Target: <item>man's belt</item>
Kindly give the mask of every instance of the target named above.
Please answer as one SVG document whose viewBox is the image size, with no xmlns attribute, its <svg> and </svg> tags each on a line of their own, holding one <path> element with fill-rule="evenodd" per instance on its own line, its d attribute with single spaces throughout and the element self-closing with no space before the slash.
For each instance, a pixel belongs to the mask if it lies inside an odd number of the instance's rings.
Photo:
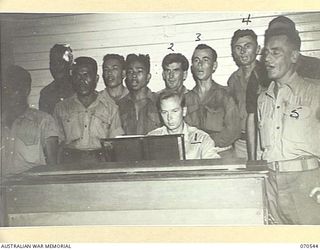
<svg viewBox="0 0 320 250">
<path fill-rule="evenodd" d="M 273 171 L 282 172 L 287 172 L 304 171 L 319 168 L 319 159 L 315 157 L 300 157 L 302 158 L 294 159 L 295 160 L 277 161 L 269 163 L 268 164 L 268 168 L 272 169 Z"/>
</svg>

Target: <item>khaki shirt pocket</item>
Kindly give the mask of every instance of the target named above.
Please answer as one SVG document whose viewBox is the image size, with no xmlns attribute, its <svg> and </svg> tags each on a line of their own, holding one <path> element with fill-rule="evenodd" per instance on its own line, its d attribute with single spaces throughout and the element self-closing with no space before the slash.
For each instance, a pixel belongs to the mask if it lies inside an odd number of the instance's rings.
<svg viewBox="0 0 320 250">
<path fill-rule="evenodd" d="M 312 118 L 312 110 L 311 108 L 307 106 L 293 105 L 289 105 L 285 108 L 283 116 L 283 127 L 284 125 L 283 134 L 283 138 L 290 141 L 298 143 L 301 142 L 305 142 L 307 138 L 310 138 L 312 131 L 311 126 L 312 128 L 311 116 Z"/>
<path fill-rule="evenodd" d="M 66 139 L 66 144 L 68 144 L 72 142 L 81 138 L 82 134 L 81 125 L 77 115 L 72 115 L 71 113 L 71 115 L 63 117 L 62 118 L 62 122 L 65 135 Z"/>
<path fill-rule="evenodd" d="M 224 127 L 224 117 L 225 113 L 223 108 L 221 107 L 220 107 L 216 109 L 211 109 L 207 108 L 205 109 L 206 115 L 206 117 L 204 121 L 204 129 L 207 130 L 211 131 L 218 132 L 222 131 Z"/>
<path fill-rule="evenodd" d="M 108 138 L 110 134 L 111 123 L 110 118 L 111 117 L 107 117 L 103 114 L 99 113 L 94 113 L 91 119 L 90 130 L 91 135 L 97 138 Z"/>
</svg>

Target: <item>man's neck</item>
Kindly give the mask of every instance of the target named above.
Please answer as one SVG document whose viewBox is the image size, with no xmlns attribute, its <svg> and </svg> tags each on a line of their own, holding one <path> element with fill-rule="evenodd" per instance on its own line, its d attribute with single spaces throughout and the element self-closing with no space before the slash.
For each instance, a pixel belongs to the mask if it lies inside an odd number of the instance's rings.
<svg viewBox="0 0 320 250">
<path fill-rule="evenodd" d="M 240 66 L 240 70 L 242 71 L 245 78 L 249 78 L 252 72 L 256 65 L 256 61 L 255 61 L 249 65 L 246 65 Z"/>
<path fill-rule="evenodd" d="M 209 78 L 205 80 L 196 80 L 196 84 L 198 88 L 198 93 L 201 100 L 203 100 L 206 96 L 206 95 L 211 88 L 214 82 L 212 78 Z"/>
<path fill-rule="evenodd" d="M 117 86 L 112 88 L 108 87 L 106 87 L 106 89 L 108 93 L 111 97 L 116 99 L 117 98 L 121 97 L 125 88 L 123 88 L 125 87 L 121 84 Z"/>
<path fill-rule="evenodd" d="M 144 87 L 136 91 L 131 91 L 130 93 L 132 97 L 135 101 L 139 101 L 140 100 L 145 99 L 147 98 L 148 88 L 146 87 Z"/>
<path fill-rule="evenodd" d="M 89 95 L 85 96 L 81 96 L 77 95 L 77 96 L 79 100 L 83 105 L 86 109 L 87 108 L 97 99 L 98 95 L 96 92 L 94 92 Z"/>
<path fill-rule="evenodd" d="M 278 86 L 280 88 L 284 86 L 284 85 L 289 83 L 289 80 L 295 72 L 294 68 L 294 64 L 281 79 L 279 79 L 275 80 L 275 82 Z"/>
</svg>

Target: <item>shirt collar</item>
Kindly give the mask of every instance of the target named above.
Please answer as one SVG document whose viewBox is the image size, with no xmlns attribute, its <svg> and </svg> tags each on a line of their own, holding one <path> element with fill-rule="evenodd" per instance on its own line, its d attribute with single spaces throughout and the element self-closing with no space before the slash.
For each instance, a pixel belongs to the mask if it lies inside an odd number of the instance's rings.
<svg viewBox="0 0 320 250">
<path fill-rule="evenodd" d="M 284 86 L 286 86 L 291 90 L 294 95 L 296 95 L 298 90 L 297 88 L 300 80 L 300 78 L 296 72 L 295 72 L 288 78 L 286 83 L 284 83 Z M 276 82 L 274 81 L 273 80 L 270 84 L 270 85 L 267 90 L 266 94 L 272 97 L 273 98 L 275 98 L 274 93 L 274 89 Z"/>
</svg>

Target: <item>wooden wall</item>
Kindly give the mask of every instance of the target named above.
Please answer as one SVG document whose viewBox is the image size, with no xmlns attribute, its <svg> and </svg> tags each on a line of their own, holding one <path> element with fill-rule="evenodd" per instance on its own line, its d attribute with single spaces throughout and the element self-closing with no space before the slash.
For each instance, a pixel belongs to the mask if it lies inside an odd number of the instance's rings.
<svg viewBox="0 0 320 250">
<path fill-rule="evenodd" d="M 161 63 L 164 56 L 172 51 L 167 48 L 174 42 L 174 52 L 181 52 L 190 60 L 194 48 L 199 43 L 206 43 L 216 49 L 218 56 L 218 68 L 213 78 L 224 86 L 229 76 L 236 68 L 231 56 L 230 42 L 233 32 L 238 29 L 253 29 L 258 35 L 259 44 L 263 45 L 263 34 L 270 20 L 279 14 L 284 14 L 296 22 L 296 27 L 300 32 L 302 40 L 302 53 L 320 57 L 320 12 L 298 13 L 261 12 L 245 13 L 232 12 L 228 13 L 130 13 L 72 14 L 1 14 L 2 26 L 1 47 L 12 47 L 11 57 L 13 62 L 27 69 L 31 72 L 33 80 L 33 86 L 30 98 L 30 105 L 38 107 L 39 91 L 52 80 L 48 67 L 49 53 L 50 48 L 56 43 L 69 43 L 73 49 L 75 57 L 82 56 L 90 56 L 96 59 L 99 65 L 99 74 L 101 75 L 102 58 L 107 53 L 118 53 L 125 56 L 130 53 L 148 53 L 151 58 L 151 68 L 152 78 L 149 85 L 152 90 L 156 91 L 162 89 L 164 85 L 161 75 Z M 191 89 L 194 85 L 190 70 L 186 86 Z M 242 23 L 242 18 L 246 18 L 251 13 L 251 23 Z M 102 77 L 98 85 L 99 90 L 104 88 Z M 196 41 L 197 33 L 201 33 L 201 41 Z"/>
</svg>

